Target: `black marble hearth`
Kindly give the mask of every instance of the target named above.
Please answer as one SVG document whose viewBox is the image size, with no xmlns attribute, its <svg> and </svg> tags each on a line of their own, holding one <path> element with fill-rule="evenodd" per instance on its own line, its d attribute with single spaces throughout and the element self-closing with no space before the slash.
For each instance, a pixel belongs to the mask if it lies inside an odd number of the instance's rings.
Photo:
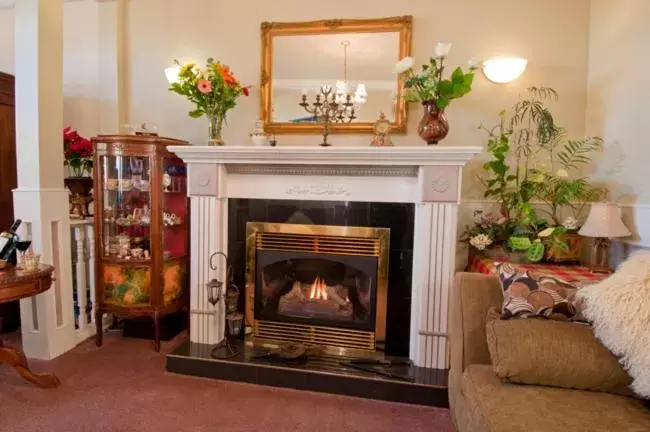
<svg viewBox="0 0 650 432">
<path fill-rule="evenodd" d="M 167 356 L 167 370 L 174 373 L 217 379 L 336 394 L 414 404 L 444 407 L 448 407 L 447 386 L 447 371 L 410 366 L 394 366 L 389 371 L 401 377 L 410 377 L 412 381 L 388 378 L 368 372 L 357 370 L 341 364 L 342 358 L 320 356 L 311 358 L 303 364 L 294 364 L 253 358 L 261 352 L 254 348 L 246 346 L 243 341 L 237 340 L 232 343 L 238 350 L 238 354 L 230 359 L 215 359 L 210 356 L 211 346 L 186 342 Z"/>
</svg>

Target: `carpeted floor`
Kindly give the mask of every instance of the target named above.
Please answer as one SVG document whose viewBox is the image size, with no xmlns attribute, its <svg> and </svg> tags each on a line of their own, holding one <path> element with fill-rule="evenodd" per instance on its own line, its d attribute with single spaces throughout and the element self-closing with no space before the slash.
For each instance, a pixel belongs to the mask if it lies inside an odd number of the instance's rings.
<svg viewBox="0 0 650 432">
<path fill-rule="evenodd" d="M 230 382 L 200 379 L 171 374 L 164 371 L 165 355 L 178 341 L 166 343 L 161 353 L 155 353 L 147 341 L 121 338 L 118 333 L 107 336 L 103 348 L 97 348 L 92 341 L 87 341 L 70 352 L 50 362 L 32 362 L 36 372 L 53 372 L 62 380 L 62 386 L 52 390 L 39 389 L 24 381 L 8 366 L 0 364 L 0 432 L 77 432 L 136 431 L 181 432 L 306 431 L 310 432 L 327 431 L 345 432 L 352 431 L 410 431 L 453 431 L 448 410 L 400 404 Z"/>
</svg>

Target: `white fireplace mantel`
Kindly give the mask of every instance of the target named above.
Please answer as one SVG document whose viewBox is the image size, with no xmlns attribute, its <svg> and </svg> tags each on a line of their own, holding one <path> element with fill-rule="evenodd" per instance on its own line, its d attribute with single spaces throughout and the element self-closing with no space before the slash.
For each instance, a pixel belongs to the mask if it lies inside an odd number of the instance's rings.
<svg viewBox="0 0 650 432">
<path fill-rule="evenodd" d="M 400 166 L 463 165 L 477 154 L 483 150 L 479 147 L 445 146 L 373 147 L 366 146 L 344 147 L 262 147 L 240 146 L 233 147 L 197 146 L 170 146 L 169 150 L 175 153 L 187 163 L 236 164 L 279 164 L 302 165 L 347 165 Z"/>
<path fill-rule="evenodd" d="M 411 312 L 410 356 L 416 365 L 443 369 L 448 367 L 447 328 L 449 291 L 455 268 L 455 254 L 457 239 L 457 218 L 463 166 L 481 151 L 481 147 L 440 146 L 386 147 L 333 147 L 169 146 L 169 150 L 188 163 L 188 193 L 191 202 L 190 339 L 194 343 L 215 344 L 223 338 L 224 304 L 218 304 L 215 310 L 207 300 L 205 283 L 217 275 L 207 265 L 211 253 L 228 250 L 228 198 L 415 203 L 415 215 Z"/>
</svg>

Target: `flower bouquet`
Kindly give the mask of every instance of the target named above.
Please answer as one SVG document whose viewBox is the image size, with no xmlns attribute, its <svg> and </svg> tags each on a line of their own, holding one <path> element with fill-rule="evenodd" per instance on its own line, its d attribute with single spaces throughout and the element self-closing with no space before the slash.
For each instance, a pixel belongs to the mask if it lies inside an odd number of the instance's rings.
<svg viewBox="0 0 650 432">
<path fill-rule="evenodd" d="M 227 66 L 208 57 L 206 67 L 203 71 L 192 64 L 181 65 L 176 61 L 179 68 L 177 77 L 170 84 L 169 90 L 180 95 L 184 96 L 197 106 L 188 113 L 193 118 L 207 116 L 209 123 L 209 145 L 224 145 L 221 134 L 227 112 L 236 106 L 237 97 L 248 96 L 250 86 L 242 86 Z"/>
<path fill-rule="evenodd" d="M 89 217 L 88 205 L 92 200 L 90 193 L 93 186 L 93 181 L 90 175 L 93 165 L 93 146 L 91 141 L 82 137 L 74 130 L 70 127 L 66 127 L 63 131 L 64 157 L 64 166 L 69 167 L 71 176 L 64 179 L 64 185 L 73 193 L 70 197 L 70 202 L 72 214 L 76 217 L 82 218 Z"/>
<path fill-rule="evenodd" d="M 473 59 L 468 62 L 468 71 L 464 72 L 461 67 L 455 68 L 448 79 L 443 76 L 446 69 L 445 63 L 452 45 L 448 43 L 437 43 L 434 49 L 434 56 L 430 58 L 429 63 L 422 66 L 418 73 L 413 70 L 414 60 L 410 57 L 405 57 L 398 62 L 395 69 L 396 73 L 405 78 L 405 98 L 406 102 L 420 102 L 424 108 L 424 115 L 418 126 L 418 135 L 430 145 L 435 145 L 448 134 L 449 126 L 445 114 L 445 110 L 453 99 L 459 98 L 467 94 L 471 91 L 475 71 L 480 63 Z"/>
<path fill-rule="evenodd" d="M 80 136 L 77 131 L 68 126 L 63 131 L 64 157 L 64 166 L 68 166 L 73 177 L 89 177 L 93 164 L 92 156 L 93 152 L 93 147 L 91 141 Z M 88 174 L 87 176 L 83 174 Z"/>
</svg>

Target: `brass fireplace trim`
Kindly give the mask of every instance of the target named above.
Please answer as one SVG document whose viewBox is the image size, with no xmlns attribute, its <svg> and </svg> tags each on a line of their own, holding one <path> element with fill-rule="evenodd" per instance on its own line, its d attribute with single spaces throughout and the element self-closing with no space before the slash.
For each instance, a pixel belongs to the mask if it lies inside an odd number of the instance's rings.
<svg viewBox="0 0 650 432">
<path fill-rule="evenodd" d="M 290 250 L 322 253 L 326 254 L 374 256 L 378 258 L 378 265 L 376 301 L 376 315 L 373 347 L 367 346 L 369 351 L 374 350 L 377 344 L 383 344 L 385 340 L 386 328 L 388 273 L 389 239 L 390 228 L 294 224 L 255 222 L 247 222 L 246 227 L 246 322 L 253 327 L 254 335 L 260 324 L 265 325 L 272 324 L 268 322 L 258 323 L 254 316 L 256 251 L 260 245 L 263 249 Z M 341 333 L 348 332 L 366 333 L 359 331 L 340 329 Z M 340 346 L 335 338 L 330 338 L 331 343 L 335 346 Z M 315 332 L 319 326 L 303 326 L 313 328 Z M 302 326 L 292 324 L 294 329 Z"/>
</svg>

